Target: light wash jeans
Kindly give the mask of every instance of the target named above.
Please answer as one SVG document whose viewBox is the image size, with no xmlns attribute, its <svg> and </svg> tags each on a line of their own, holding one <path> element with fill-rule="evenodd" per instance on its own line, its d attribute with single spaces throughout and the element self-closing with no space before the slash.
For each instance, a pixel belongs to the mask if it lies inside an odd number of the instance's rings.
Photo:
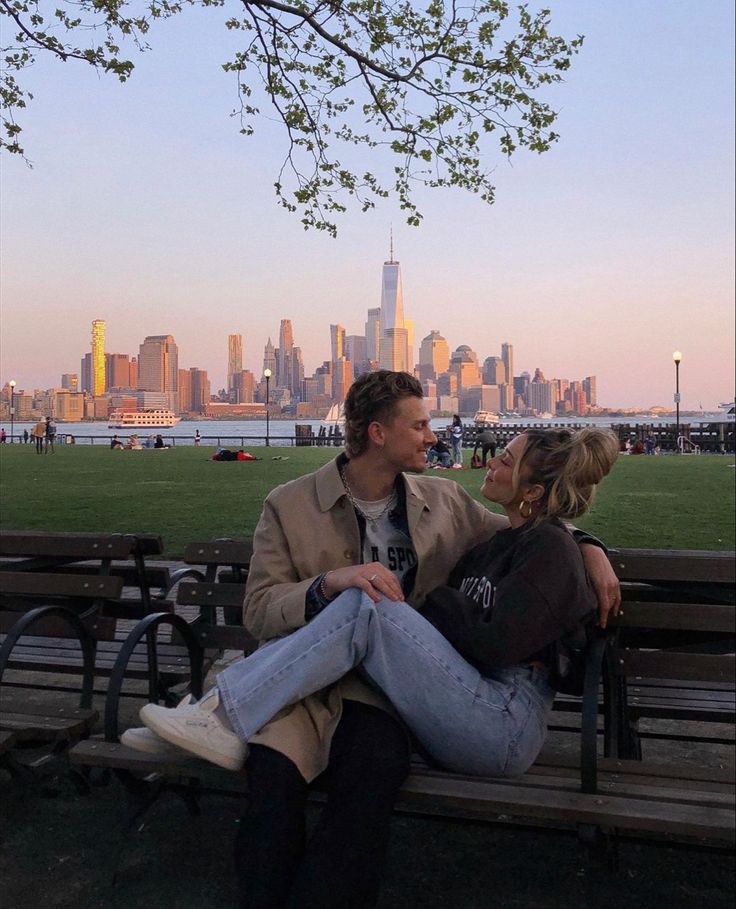
<svg viewBox="0 0 736 909">
<path fill-rule="evenodd" d="M 450 770 L 477 775 L 518 775 L 532 764 L 544 743 L 547 721 L 554 696 L 544 670 L 520 665 L 484 677 L 455 651 L 448 641 L 410 605 L 385 599 L 376 604 L 356 587 L 343 593 L 309 623 L 287 637 L 272 642 L 222 672 L 216 681 L 233 730 L 246 742 L 282 708 L 337 681 L 355 666 L 385 694 L 422 746 L 441 765 Z"/>
</svg>

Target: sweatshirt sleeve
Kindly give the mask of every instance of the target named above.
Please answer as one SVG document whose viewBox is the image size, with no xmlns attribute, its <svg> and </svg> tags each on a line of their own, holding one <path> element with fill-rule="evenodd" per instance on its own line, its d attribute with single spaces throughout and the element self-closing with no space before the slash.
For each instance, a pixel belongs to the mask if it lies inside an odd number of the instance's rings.
<svg viewBox="0 0 736 909">
<path fill-rule="evenodd" d="M 485 606 L 459 590 L 448 586 L 438 588 L 428 596 L 424 614 L 464 658 L 487 667 L 503 668 L 526 661 L 570 630 L 595 607 L 592 594 L 588 587 L 578 547 L 566 533 L 539 535 L 518 547 L 508 571 L 495 586 L 491 604 Z M 453 573 L 453 580 L 457 581 L 456 571 L 462 567 L 462 561 Z"/>
</svg>

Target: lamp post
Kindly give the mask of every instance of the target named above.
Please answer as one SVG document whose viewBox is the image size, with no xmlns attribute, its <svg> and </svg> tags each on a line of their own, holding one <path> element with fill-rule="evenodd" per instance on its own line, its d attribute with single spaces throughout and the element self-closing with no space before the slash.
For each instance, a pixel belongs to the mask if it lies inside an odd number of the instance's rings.
<svg viewBox="0 0 736 909">
<path fill-rule="evenodd" d="M 17 382 L 12 378 L 9 383 L 10 391 L 11 395 L 10 400 L 10 443 L 13 444 L 14 432 L 14 417 L 15 413 L 14 402 L 14 393 Z"/>
<path fill-rule="evenodd" d="M 676 437 L 675 441 L 676 447 L 676 453 L 679 453 L 680 421 L 680 402 L 679 379 L 679 368 L 682 358 L 682 354 L 678 349 L 672 354 L 675 365 L 676 381 L 676 388 L 674 398 L 674 402 L 676 406 Z"/>
<path fill-rule="evenodd" d="M 271 370 L 267 368 L 264 371 L 264 376 L 266 380 L 266 447 L 269 447 L 270 443 L 269 439 L 270 417 L 269 413 L 270 387 Z"/>
</svg>

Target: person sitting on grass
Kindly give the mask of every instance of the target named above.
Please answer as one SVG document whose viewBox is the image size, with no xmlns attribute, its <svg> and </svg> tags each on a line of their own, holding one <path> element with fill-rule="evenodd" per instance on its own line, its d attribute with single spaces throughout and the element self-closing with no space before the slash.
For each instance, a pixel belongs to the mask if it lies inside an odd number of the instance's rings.
<svg viewBox="0 0 736 909">
<path fill-rule="evenodd" d="M 452 457 L 449 448 L 442 440 L 438 438 L 432 447 L 428 450 L 427 455 L 428 466 L 440 468 L 450 468 L 452 465 Z"/>
</svg>

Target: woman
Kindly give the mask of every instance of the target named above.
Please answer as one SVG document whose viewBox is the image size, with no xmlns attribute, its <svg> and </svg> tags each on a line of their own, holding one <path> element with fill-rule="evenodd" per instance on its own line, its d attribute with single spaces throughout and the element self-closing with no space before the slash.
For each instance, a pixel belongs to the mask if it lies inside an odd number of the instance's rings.
<svg viewBox="0 0 736 909">
<path fill-rule="evenodd" d="M 453 468 L 460 468 L 463 466 L 462 447 L 464 428 L 459 416 L 455 414 L 452 419 L 452 423 L 450 429 L 450 439 L 452 447 L 453 459 Z"/>
<path fill-rule="evenodd" d="M 484 775 L 521 774 L 533 763 L 543 744 L 554 693 L 547 668 L 555 642 L 579 629 L 594 614 L 595 602 L 587 583 L 579 549 L 561 522 L 581 515 L 589 508 L 596 485 L 608 472 L 616 459 L 619 445 L 611 433 L 588 428 L 579 433 L 530 431 L 517 437 L 500 457 L 492 458 L 482 489 L 484 497 L 503 506 L 511 526 L 461 558 L 447 584 L 429 595 L 423 615 L 404 603 L 381 598 L 377 603 L 356 588 L 345 591 L 303 628 L 266 646 L 218 675 L 217 684 L 198 704 L 187 704 L 173 710 L 150 704 L 140 711 L 144 724 L 165 740 L 229 769 L 239 769 L 246 756 L 246 741 L 282 708 L 336 681 L 356 665 L 385 694 L 429 755 L 448 770 Z"/>
</svg>

